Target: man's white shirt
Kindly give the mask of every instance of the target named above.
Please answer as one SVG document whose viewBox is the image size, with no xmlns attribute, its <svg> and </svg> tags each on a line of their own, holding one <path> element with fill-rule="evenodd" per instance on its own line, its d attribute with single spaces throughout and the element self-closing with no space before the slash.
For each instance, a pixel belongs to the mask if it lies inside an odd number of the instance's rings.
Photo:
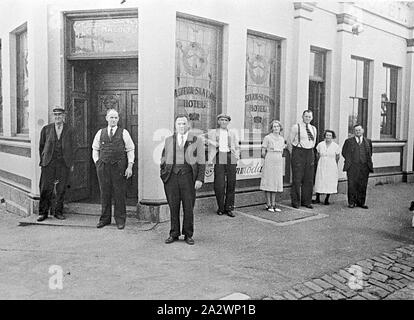
<svg viewBox="0 0 414 320">
<path fill-rule="evenodd" d="M 127 153 L 128 163 L 132 163 L 134 162 L 135 154 L 135 146 L 131 137 L 128 131 L 124 129 L 123 130 L 123 140 L 125 144 L 125 152 Z M 96 163 L 99 159 L 100 144 L 100 140 L 102 129 L 100 129 L 96 134 L 93 141 L 92 148 L 93 149 L 92 154 L 93 161 Z M 113 135 L 115 135 L 115 133 L 118 128 L 118 126 L 116 126 L 112 128 Z M 111 128 L 109 125 L 107 128 L 108 136 L 110 136 L 110 132 Z"/>
</svg>

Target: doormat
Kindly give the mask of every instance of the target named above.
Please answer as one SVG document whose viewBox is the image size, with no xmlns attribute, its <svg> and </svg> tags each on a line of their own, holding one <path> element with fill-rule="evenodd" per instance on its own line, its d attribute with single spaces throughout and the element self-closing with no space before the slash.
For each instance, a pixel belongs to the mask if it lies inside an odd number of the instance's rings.
<svg viewBox="0 0 414 320">
<path fill-rule="evenodd" d="M 258 206 L 253 206 L 238 208 L 235 211 L 240 213 L 248 217 L 255 218 L 262 221 L 271 221 L 277 224 L 282 225 L 289 225 L 294 223 L 316 219 L 324 218 L 328 216 L 317 211 L 317 208 L 311 209 L 302 208 L 297 209 L 283 205 L 278 205 L 278 208 L 282 210 L 281 212 L 270 212 L 265 209 L 265 205 L 256 205 Z"/>
</svg>

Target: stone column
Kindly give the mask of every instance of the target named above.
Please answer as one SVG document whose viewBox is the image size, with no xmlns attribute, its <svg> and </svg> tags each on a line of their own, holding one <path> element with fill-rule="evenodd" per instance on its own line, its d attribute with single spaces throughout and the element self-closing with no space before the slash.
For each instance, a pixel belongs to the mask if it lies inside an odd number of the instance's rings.
<svg viewBox="0 0 414 320">
<path fill-rule="evenodd" d="M 414 88 L 414 38 L 410 38 L 412 39 L 407 39 L 407 53 L 406 82 L 405 90 L 406 94 L 406 101 L 405 106 L 400 106 L 405 109 L 404 124 L 404 135 L 407 140 L 407 143 L 404 149 L 403 162 L 403 170 L 406 177 L 406 182 L 414 182 L 413 168 L 414 156 Z"/>
<path fill-rule="evenodd" d="M 311 31 L 312 13 L 315 8 L 315 3 L 299 2 L 294 2 L 294 35 L 292 40 L 293 42 L 292 68 L 291 79 L 291 93 L 290 106 L 286 106 L 290 111 L 290 123 L 288 127 L 290 130 L 291 125 L 300 119 L 302 112 L 308 108 L 309 75 L 310 37 Z"/>
<path fill-rule="evenodd" d="M 28 21 L 28 63 L 29 85 L 29 134 L 31 145 L 31 164 L 32 168 L 31 187 L 31 194 L 29 195 L 31 199 L 30 213 L 36 212 L 37 199 L 39 195 L 39 186 L 40 172 L 39 161 L 40 157 L 38 152 L 40 133 L 42 127 L 48 123 L 49 96 L 48 92 L 48 41 L 47 6 L 44 2 L 33 6 L 30 17 Z"/>
<path fill-rule="evenodd" d="M 352 69 L 351 51 L 353 40 L 352 26 L 356 23 L 356 18 L 347 12 L 343 13 L 337 14 L 337 34 L 333 67 L 333 81 L 332 85 L 333 93 L 333 97 L 330 112 L 338 114 L 335 118 L 336 123 L 332 126 L 337 129 L 337 142 L 341 145 L 343 144 L 344 140 L 348 138 L 348 133 L 349 111 L 352 105 L 352 101 L 349 97 L 351 96 L 355 79 L 352 78 Z M 340 178 L 344 178 L 346 173 L 342 172 L 343 160 L 341 156 L 339 167 L 341 168 L 340 173 Z M 345 7 L 344 11 L 350 8 Z"/>
</svg>

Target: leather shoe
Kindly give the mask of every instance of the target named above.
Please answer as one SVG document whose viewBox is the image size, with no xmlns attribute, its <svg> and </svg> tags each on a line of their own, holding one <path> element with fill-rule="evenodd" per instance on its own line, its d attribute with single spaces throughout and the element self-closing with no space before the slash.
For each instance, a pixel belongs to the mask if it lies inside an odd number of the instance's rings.
<svg viewBox="0 0 414 320">
<path fill-rule="evenodd" d="M 368 209 L 368 206 L 366 205 L 360 205 L 359 207 L 364 209 Z"/>
<path fill-rule="evenodd" d="M 101 221 L 97 224 L 97 228 L 102 228 L 106 226 L 106 225 L 110 225 L 110 222 L 105 222 Z"/>
<path fill-rule="evenodd" d="M 235 217 L 234 213 L 233 212 L 229 210 L 230 211 L 226 211 L 226 214 L 231 217 Z"/>
<path fill-rule="evenodd" d="M 313 209 L 313 207 L 310 203 L 309 205 L 304 205 L 304 207 L 311 209 Z"/>
<path fill-rule="evenodd" d="M 190 245 L 194 245 L 195 242 L 194 241 L 192 238 L 193 237 L 185 237 L 185 239 L 184 239 L 186 243 Z"/>
<path fill-rule="evenodd" d="M 355 204 L 349 204 L 348 207 L 351 208 L 355 208 Z"/>
<path fill-rule="evenodd" d="M 409 209 L 410 211 L 414 211 L 414 201 L 412 201 Z"/>
<path fill-rule="evenodd" d="M 65 220 L 67 218 L 62 214 L 56 214 L 53 216 L 57 219 L 61 220 Z"/>
<path fill-rule="evenodd" d="M 169 236 L 165 241 L 166 244 L 169 244 L 179 240 L 178 237 L 175 237 Z"/>
<path fill-rule="evenodd" d="M 217 214 L 219 215 L 223 215 L 223 212 L 219 210 L 217 210 Z"/>
<path fill-rule="evenodd" d="M 117 224 L 117 228 L 120 230 L 124 229 L 125 228 L 125 224 Z"/>
<path fill-rule="evenodd" d="M 298 209 L 299 209 L 299 205 L 293 204 L 292 203 L 292 207 Z"/>
<path fill-rule="evenodd" d="M 36 220 L 39 222 L 41 222 L 47 219 L 49 217 L 46 215 L 39 215 L 38 219 Z"/>
</svg>

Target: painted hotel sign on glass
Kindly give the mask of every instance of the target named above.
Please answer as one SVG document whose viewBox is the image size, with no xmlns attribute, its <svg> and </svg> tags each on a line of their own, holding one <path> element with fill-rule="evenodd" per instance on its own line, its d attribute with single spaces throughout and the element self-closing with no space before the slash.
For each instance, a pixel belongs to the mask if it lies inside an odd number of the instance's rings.
<svg viewBox="0 0 414 320">
<path fill-rule="evenodd" d="M 277 97 L 277 41 L 249 34 L 248 33 L 247 43 L 245 92 L 245 123 L 246 135 L 245 139 L 262 139 L 265 134 L 267 134 L 270 122 L 276 117 Z"/>
<path fill-rule="evenodd" d="M 175 114 L 184 114 L 188 115 L 192 123 L 193 128 L 204 130 L 204 131 L 215 127 L 216 123 L 217 106 L 219 98 L 217 93 L 220 79 L 218 75 L 219 59 L 219 44 L 221 36 L 221 28 L 206 24 L 185 19 L 177 18 L 176 45 L 176 62 L 175 85 Z"/>
</svg>

